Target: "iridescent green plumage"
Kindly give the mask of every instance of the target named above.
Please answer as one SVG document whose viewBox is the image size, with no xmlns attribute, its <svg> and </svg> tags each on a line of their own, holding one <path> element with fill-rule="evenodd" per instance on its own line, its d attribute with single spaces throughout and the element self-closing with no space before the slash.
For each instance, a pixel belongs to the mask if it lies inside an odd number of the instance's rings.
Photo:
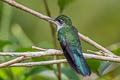
<svg viewBox="0 0 120 80">
<path fill-rule="evenodd" d="M 91 73 L 89 68 L 83 56 L 82 51 L 80 40 L 78 34 L 78 32 L 76 28 L 72 26 L 72 22 L 69 17 L 65 16 L 66 15 L 63 15 L 59 16 L 56 18 L 58 30 L 57 35 L 58 35 L 58 39 L 62 48 L 64 52 L 64 54 L 68 62 L 75 71 L 83 75 L 83 76 L 90 75 Z"/>
</svg>

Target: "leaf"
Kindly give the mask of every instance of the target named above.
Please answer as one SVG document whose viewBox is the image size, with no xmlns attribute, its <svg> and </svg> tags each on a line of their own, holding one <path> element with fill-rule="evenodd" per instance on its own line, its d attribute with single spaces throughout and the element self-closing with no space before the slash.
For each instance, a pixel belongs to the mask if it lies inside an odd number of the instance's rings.
<svg viewBox="0 0 120 80">
<path fill-rule="evenodd" d="M 58 4 L 60 9 L 60 13 L 62 13 L 62 12 L 66 6 L 76 0 L 58 0 Z"/>
<path fill-rule="evenodd" d="M 68 80 L 80 80 L 80 79 L 76 73 L 72 70 L 72 68 L 64 66 L 66 67 L 62 68 L 62 72 L 70 79 Z"/>
<path fill-rule="evenodd" d="M 8 76 L 5 72 L 4 69 L 0 69 L 0 80 L 3 80 L 1 79 L 5 80 Z"/>
<path fill-rule="evenodd" d="M 4 41 L 0 40 L 0 51 L 2 51 L 2 49 L 5 45 L 12 44 L 10 41 Z"/>
<path fill-rule="evenodd" d="M 31 48 L 33 47 L 29 47 L 27 48 L 19 48 L 14 52 L 25 52 L 30 51 L 28 52 L 32 51 L 30 52 L 35 51 L 39 51 Z"/>
<path fill-rule="evenodd" d="M 40 75 L 36 75 L 32 76 L 29 77 L 32 77 L 32 80 L 52 80 L 48 78 L 44 76 Z M 27 80 L 29 80 L 28 78 Z M 53 80 L 55 79 L 51 79 Z"/>
<path fill-rule="evenodd" d="M 4 41 L 0 40 L 0 48 L 1 48 L 6 45 L 9 44 L 13 44 L 9 41 Z"/>
<path fill-rule="evenodd" d="M 24 74 L 27 79 L 28 77 L 39 73 L 43 71 L 49 70 L 52 69 L 46 66 L 40 66 L 38 67 L 34 67 L 30 70 Z"/>
<path fill-rule="evenodd" d="M 111 62 L 101 61 L 101 63 L 99 69 L 99 73 L 100 75 L 104 75 L 112 71 L 118 67 L 120 66 L 116 63 Z M 120 55 L 120 48 L 117 48 L 111 51 L 117 55 Z"/>
<path fill-rule="evenodd" d="M 0 79 L 0 80 L 4 80 L 1 76 Z"/>
<path fill-rule="evenodd" d="M 120 67 L 118 67 L 116 68 L 115 69 L 111 71 L 106 74 L 102 75 L 102 77 L 99 77 L 98 80 L 120 80 L 116 78 L 120 77 Z M 113 66 L 116 66 L 116 64 L 113 64 Z M 106 71 L 108 71 L 107 69 Z"/>
<path fill-rule="evenodd" d="M 96 72 L 98 72 L 98 69 L 100 65 L 100 61 L 96 60 L 92 60 L 91 58 L 91 60 L 87 60 L 87 62 L 91 70 L 91 71 Z"/>
<path fill-rule="evenodd" d="M 99 70 L 99 74 L 102 75 L 103 75 L 104 71 L 113 63 L 111 62 L 101 61 L 101 64 Z"/>
<path fill-rule="evenodd" d="M 23 72 L 24 74 L 26 70 L 26 68 L 16 67 L 11 67 L 11 71 L 14 76 L 15 79 L 22 80 L 22 79 L 24 76 Z"/>
<path fill-rule="evenodd" d="M 50 70 L 45 70 L 47 71 L 44 71 L 38 74 L 34 75 L 33 75 L 32 79 L 33 77 L 33 80 L 58 80 L 56 75 L 55 75 L 54 71 Z M 64 78 L 63 80 L 65 80 Z"/>
<path fill-rule="evenodd" d="M 112 50 L 112 52 L 119 56 L 120 56 L 120 48 L 115 48 L 117 49 Z"/>
</svg>

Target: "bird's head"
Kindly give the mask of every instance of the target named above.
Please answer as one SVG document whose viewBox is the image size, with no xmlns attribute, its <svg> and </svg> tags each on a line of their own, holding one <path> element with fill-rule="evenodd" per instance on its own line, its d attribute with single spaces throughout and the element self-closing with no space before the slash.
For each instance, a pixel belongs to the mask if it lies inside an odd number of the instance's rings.
<svg viewBox="0 0 120 80">
<path fill-rule="evenodd" d="M 72 25 L 72 21 L 71 20 L 68 16 L 64 15 L 61 15 L 56 18 L 55 19 L 57 25 L 61 25 L 65 24 L 68 25 Z"/>
<path fill-rule="evenodd" d="M 58 30 L 66 26 L 66 25 L 71 26 L 72 26 L 72 22 L 70 18 L 68 16 L 64 15 L 61 15 L 56 18 L 52 18 L 48 19 L 49 21 L 55 23 L 57 26 L 57 30 Z"/>
</svg>

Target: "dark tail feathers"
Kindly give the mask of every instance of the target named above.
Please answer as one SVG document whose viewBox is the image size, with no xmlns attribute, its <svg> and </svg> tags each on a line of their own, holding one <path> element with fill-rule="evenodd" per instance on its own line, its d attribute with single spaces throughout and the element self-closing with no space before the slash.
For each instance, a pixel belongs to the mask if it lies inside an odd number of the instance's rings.
<svg viewBox="0 0 120 80">
<path fill-rule="evenodd" d="M 73 53 L 74 59 L 74 61 L 72 58 L 69 54 L 65 53 L 64 52 L 65 57 L 66 57 L 68 62 L 73 69 L 78 73 L 83 75 L 84 76 L 90 75 L 91 73 L 90 69 L 89 69 L 88 65 L 85 60 L 82 54 L 80 55 L 76 54 L 78 55 L 74 54 Z"/>
</svg>

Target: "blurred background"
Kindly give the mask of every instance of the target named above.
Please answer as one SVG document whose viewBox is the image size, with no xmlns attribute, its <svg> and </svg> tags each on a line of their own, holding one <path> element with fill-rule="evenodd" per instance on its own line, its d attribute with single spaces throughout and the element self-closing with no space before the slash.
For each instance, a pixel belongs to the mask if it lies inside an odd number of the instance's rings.
<svg viewBox="0 0 120 80">
<path fill-rule="evenodd" d="M 108 48 L 112 51 L 117 55 L 120 55 L 120 36 L 119 38 L 120 32 L 120 0 L 46 0 L 51 16 L 55 18 L 61 14 L 64 14 L 68 16 L 72 19 L 73 25 L 77 28 L 79 32 L 89 37 L 95 41 L 103 46 Z M 0 1 L 0 50 L 1 52 L 5 51 L 14 52 L 35 51 L 30 47 L 33 45 L 43 48 L 47 48 L 52 49 L 50 48 L 60 49 L 60 47 L 57 40 L 53 34 L 52 36 L 52 31 L 50 26 L 49 23 L 19 9 L 12 7 Z M 22 67 L 16 67 L 0 69 L 0 80 L 57 80 L 56 71 L 56 65 L 49 65 L 45 66 L 31 67 L 26 68 Z M 119 64 L 110 62 L 107 62 L 95 60 L 87 60 L 89 65 L 92 70 L 92 74 L 89 78 L 89 80 L 120 80 L 120 69 Z M 16 3 L 17 2 L 28 7 L 45 15 L 47 15 L 46 5 L 44 1 L 45 0 L 16 0 Z M 61 65 L 62 69 L 62 80 L 87 80 L 88 78 L 87 79 L 77 74 L 76 74 L 66 63 Z M 86 52 L 86 50 L 92 50 L 97 51 L 97 49 L 82 41 L 82 44 L 84 52 Z M 51 56 L 49 57 L 42 57 L 29 60 L 28 60 L 24 62 L 33 61 L 42 61 L 54 59 L 55 58 Z M 0 57 L 0 63 L 1 63 L 7 60 L 13 59 L 15 57 Z M 53 32 L 56 28 L 54 24 L 54 28 Z M 56 43 L 53 42 L 56 41 Z"/>
</svg>

